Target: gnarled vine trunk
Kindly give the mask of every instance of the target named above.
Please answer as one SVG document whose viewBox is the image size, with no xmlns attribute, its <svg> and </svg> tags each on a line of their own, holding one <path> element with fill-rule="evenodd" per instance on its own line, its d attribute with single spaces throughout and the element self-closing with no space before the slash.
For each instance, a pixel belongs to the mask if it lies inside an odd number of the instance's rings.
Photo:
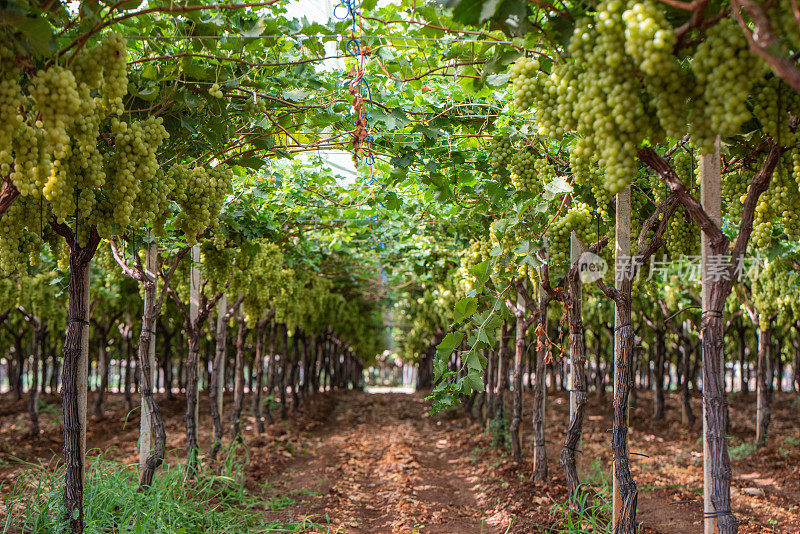
<svg viewBox="0 0 800 534">
<path fill-rule="evenodd" d="M 244 318 L 238 314 L 237 319 L 238 326 L 236 344 L 236 349 L 234 379 L 234 396 L 231 417 L 231 437 L 232 439 L 241 441 L 240 422 L 244 393 L 244 378 L 243 374 L 244 362 L 244 346 L 247 330 Z"/>
<path fill-rule="evenodd" d="M 587 398 L 587 385 L 585 373 L 585 354 L 584 331 L 582 319 L 582 306 L 579 274 L 577 268 L 571 268 L 568 277 L 568 290 L 565 300 L 565 304 L 568 310 L 569 343 L 571 374 L 572 378 L 570 395 L 572 402 L 571 414 L 560 457 L 560 463 L 565 473 L 569 497 L 573 504 L 578 503 L 578 491 L 580 483 L 577 471 L 575 458 L 580 442 Z"/>
<path fill-rule="evenodd" d="M 524 307 L 516 314 L 515 339 L 515 349 L 513 373 L 513 390 L 512 415 L 509 427 L 509 438 L 511 442 L 512 452 L 512 456 L 516 462 L 522 462 L 522 455 L 519 432 L 522 410 L 522 369 L 525 350 L 525 337 L 526 323 L 524 315 Z"/>
<path fill-rule="evenodd" d="M 767 432 L 769 423 L 771 418 L 768 388 L 768 380 L 771 380 L 771 373 L 767 373 L 768 362 L 770 355 L 771 329 L 766 325 L 759 326 L 758 343 L 757 368 L 757 405 L 756 428 L 756 447 L 761 448 L 766 446 L 767 442 Z M 766 322 L 762 317 L 761 321 Z"/>
<path fill-rule="evenodd" d="M 90 295 L 89 286 L 90 264 L 99 243 L 99 237 L 94 229 L 90 230 L 90 234 L 84 248 L 78 245 L 70 229 L 61 226 L 59 233 L 67 237 L 70 247 L 70 265 L 68 323 L 63 352 L 62 387 L 61 393 L 64 442 L 63 448 L 65 465 L 64 498 L 66 517 L 73 532 L 78 533 L 83 532 L 84 522 L 84 487 L 86 440 L 87 377 L 88 367 Z"/>
<path fill-rule="evenodd" d="M 653 383 L 654 398 L 653 407 L 653 419 L 658 421 L 664 418 L 664 372 L 666 345 L 665 340 L 665 332 L 661 329 L 656 329 L 654 333 L 655 337 L 655 352 L 654 356 Z"/>
<path fill-rule="evenodd" d="M 210 452 L 210 457 L 215 460 L 221 447 L 224 432 L 221 420 L 222 413 L 225 372 L 227 333 L 227 298 L 223 295 L 217 303 L 217 308 L 215 332 L 215 350 L 210 379 L 209 393 L 210 409 L 213 427 L 213 440 Z"/>
<path fill-rule="evenodd" d="M 254 333 L 256 340 L 256 345 L 254 367 L 255 365 L 255 375 L 254 386 L 251 391 L 252 399 L 252 409 L 255 419 L 257 433 L 262 434 L 265 430 L 264 421 L 262 416 L 261 403 L 261 396 L 263 385 L 263 374 L 264 346 L 267 324 L 266 319 L 258 322 Z"/>
<path fill-rule="evenodd" d="M 537 317 L 539 322 L 536 329 L 537 335 L 537 342 L 535 368 L 532 386 L 533 461 L 531 478 L 535 482 L 542 482 L 546 481 L 548 473 L 545 437 L 545 385 L 547 345 L 548 311 L 550 299 L 540 287 Z"/>
</svg>

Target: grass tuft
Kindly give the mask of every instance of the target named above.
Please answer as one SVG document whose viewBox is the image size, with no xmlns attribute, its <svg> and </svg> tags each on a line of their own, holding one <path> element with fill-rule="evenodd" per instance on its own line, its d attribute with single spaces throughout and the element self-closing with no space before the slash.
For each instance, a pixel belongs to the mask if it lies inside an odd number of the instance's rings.
<svg viewBox="0 0 800 534">
<path fill-rule="evenodd" d="M 241 452 L 232 448 L 219 464 L 219 473 L 201 471 L 195 480 L 188 479 L 185 465 L 164 465 L 158 470 L 152 487 L 146 492 L 138 493 L 138 466 L 130 466 L 106 459 L 102 454 L 87 457 L 87 476 L 84 511 L 86 534 L 113 533 L 149 534 L 252 533 L 302 532 L 317 525 L 309 518 L 293 521 L 266 521 L 262 512 L 270 508 L 269 502 L 245 489 Z M 7 517 L 1 525 L 4 532 L 25 532 L 47 534 L 59 534 L 69 532 L 63 498 L 64 466 L 60 463 L 56 468 L 30 467 L 17 481 L 5 499 Z"/>
</svg>

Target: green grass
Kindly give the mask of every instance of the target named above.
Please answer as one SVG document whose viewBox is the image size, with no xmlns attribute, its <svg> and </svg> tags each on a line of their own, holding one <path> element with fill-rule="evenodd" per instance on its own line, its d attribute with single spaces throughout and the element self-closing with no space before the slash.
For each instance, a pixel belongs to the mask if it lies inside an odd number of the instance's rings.
<svg viewBox="0 0 800 534">
<path fill-rule="evenodd" d="M 732 461 L 738 461 L 745 458 L 750 456 L 756 450 L 756 446 L 754 442 L 744 442 L 740 444 L 729 448 L 729 455 Z"/>
<path fill-rule="evenodd" d="M 504 416 L 500 418 L 491 419 L 487 425 L 487 429 L 491 437 L 491 446 L 501 448 L 507 451 L 507 452 L 511 450 L 511 446 L 508 429 L 509 423 L 507 418 Z"/>
<path fill-rule="evenodd" d="M 586 474 L 583 477 L 575 502 L 571 504 L 567 502 L 554 504 L 550 508 L 550 522 L 546 525 L 538 524 L 519 519 L 538 529 L 535 531 L 551 534 L 585 534 L 589 532 L 600 534 L 611 534 L 612 530 L 611 523 L 611 480 L 608 468 L 597 458 L 591 462 Z"/>
<path fill-rule="evenodd" d="M 302 532 L 310 528 L 326 529 L 309 518 L 287 521 L 265 521 L 263 511 L 289 508 L 294 502 L 287 498 L 272 502 L 244 489 L 243 456 L 234 450 L 223 461 L 218 473 L 201 472 L 195 480 L 187 480 L 184 465 L 164 465 L 157 471 L 154 484 L 147 492 L 137 493 L 138 475 L 136 467 L 108 460 L 101 455 L 87 456 L 87 478 L 85 498 L 85 533 L 90 534 L 100 533 L 189 534 L 212 533 L 276 533 Z M 53 470 L 32 465 L 17 481 L 5 499 L 7 517 L 1 525 L 3 532 L 18 531 L 47 534 L 59 534 L 67 532 L 66 514 L 63 501 L 63 464 Z"/>
<path fill-rule="evenodd" d="M 612 512 L 610 498 L 610 488 L 603 487 L 596 491 L 587 489 L 582 486 L 579 490 L 574 504 L 564 503 L 553 505 L 550 512 L 553 526 L 547 531 L 560 534 L 607 533 L 612 533 L 610 520 Z"/>
</svg>

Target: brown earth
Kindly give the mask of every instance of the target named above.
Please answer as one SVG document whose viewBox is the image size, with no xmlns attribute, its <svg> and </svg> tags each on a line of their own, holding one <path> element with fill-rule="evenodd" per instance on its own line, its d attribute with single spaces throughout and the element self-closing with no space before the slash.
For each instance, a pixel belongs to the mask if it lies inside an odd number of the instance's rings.
<svg viewBox="0 0 800 534">
<path fill-rule="evenodd" d="M 550 479 L 544 486 L 529 483 L 530 446 L 524 446 L 525 464 L 518 467 L 474 422 L 457 412 L 431 417 L 423 394 L 336 392 L 316 395 L 288 420 L 276 422 L 264 436 L 255 436 L 252 418 L 243 417 L 249 463 L 246 468 L 248 488 L 265 493 L 264 517 L 269 520 L 310 518 L 307 532 L 402 533 L 559 532 L 550 511 L 564 501 L 563 477 L 557 462 L 568 408 L 567 395 L 562 392 L 548 394 L 547 424 Z M 743 533 L 800 532 L 800 423 L 796 415 L 800 402 L 794 394 L 775 394 L 769 446 L 754 453 L 746 444 L 753 442 L 754 399 L 731 395 L 731 442 L 733 454 L 733 504 Z M 677 396 L 668 396 L 666 418 L 655 424 L 651 418 L 650 393 L 640 391 L 638 404 L 631 412 L 631 452 L 648 455 L 633 457 L 633 475 L 640 489 L 638 517 L 647 531 L 671 534 L 702 532 L 702 462 L 699 424 L 690 430 L 681 426 Z M 41 413 L 43 432 L 38 439 L 28 439 L 25 403 L 0 394 L 0 500 L 26 465 L 20 461 L 54 465 L 61 452 L 59 409 L 56 396 L 43 395 L 47 406 Z M 88 446 L 129 465 L 136 462 L 135 444 L 139 425 L 138 408 L 128 414 L 122 395 L 110 394 L 103 421 L 89 420 Z M 599 485 L 609 472 L 610 398 L 601 401 L 591 394 L 578 470 L 588 485 Z M 183 399 L 168 401 L 159 395 L 168 433 L 169 462 L 183 458 Z M 207 398 L 201 401 L 200 448 L 209 450 L 211 425 Z M 522 439 L 528 445 L 531 430 L 525 424 Z M 693 399 L 694 412 L 699 415 L 699 399 Z"/>
</svg>

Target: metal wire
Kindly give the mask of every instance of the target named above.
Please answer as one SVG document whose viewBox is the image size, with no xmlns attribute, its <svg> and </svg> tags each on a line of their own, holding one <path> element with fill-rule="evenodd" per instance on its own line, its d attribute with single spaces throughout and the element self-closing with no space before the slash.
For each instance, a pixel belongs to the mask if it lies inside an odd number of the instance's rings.
<svg viewBox="0 0 800 534">
<path fill-rule="evenodd" d="M 275 39 L 284 37 L 293 38 L 323 38 L 327 37 L 338 39 L 344 37 L 339 35 L 319 34 L 308 34 L 288 35 L 284 34 L 272 35 L 262 35 L 252 36 L 229 34 L 231 35 L 212 35 L 162 36 L 156 35 L 152 36 L 138 35 L 124 36 L 125 39 L 132 40 L 182 40 L 205 39 L 239 39 L 244 40 Z M 510 45 L 515 44 L 511 41 L 486 39 L 460 39 L 456 36 L 439 38 L 425 37 L 366 34 L 359 36 L 362 38 L 396 40 L 405 40 L 425 42 L 446 42 L 452 45 L 454 42 L 468 44 L 499 44 Z"/>
</svg>

